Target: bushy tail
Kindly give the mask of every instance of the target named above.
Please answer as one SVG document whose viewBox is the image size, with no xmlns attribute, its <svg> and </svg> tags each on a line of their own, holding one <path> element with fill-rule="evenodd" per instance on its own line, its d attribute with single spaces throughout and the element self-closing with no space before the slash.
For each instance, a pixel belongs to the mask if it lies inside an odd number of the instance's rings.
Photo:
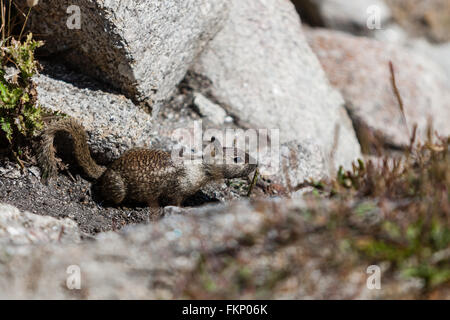
<svg viewBox="0 0 450 320">
<path fill-rule="evenodd" d="M 70 134 L 73 140 L 73 152 L 79 164 L 90 178 L 97 179 L 102 175 L 105 170 L 105 168 L 99 165 L 92 159 L 87 142 L 87 137 L 84 127 L 72 118 L 66 118 L 50 124 L 44 131 L 41 136 L 41 142 L 37 152 L 37 159 L 42 172 L 42 178 L 44 181 L 57 175 L 57 161 L 55 155 L 55 149 L 53 144 L 55 135 L 59 132 L 66 132 Z"/>
</svg>

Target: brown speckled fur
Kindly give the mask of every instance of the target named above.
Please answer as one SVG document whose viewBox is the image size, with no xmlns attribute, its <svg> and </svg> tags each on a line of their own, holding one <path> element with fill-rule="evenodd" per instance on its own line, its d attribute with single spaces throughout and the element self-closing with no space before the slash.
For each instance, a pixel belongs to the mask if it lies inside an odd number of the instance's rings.
<svg viewBox="0 0 450 320">
<path fill-rule="evenodd" d="M 171 158 L 171 154 L 162 150 L 142 149 L 132 149 L 127 151 L 119 158 L 110 164 L 107 168 L 97 165 L 90 154 L 87 142 L 87 137 L 84 128 L 73 119 L 63 119 L 49 125 L 47 129 L 42 133 L 42 142 L 38 151 L 38 161 L 43 171 L 43 179 L 50 178 L 56 175 L 57 171 L 55 152 L 53 145 L 54 136 L 59 131 L 69 132 L 73 139 L 74 154 L 79 164 L 90 178 L 97 180 L 97 185 L 102 198 L 116 204 L 128 201 L 139 203 L 146 203 L 151 207 L 158 207 L 161 203 L 179 205 L 187 197 L 193 194 L 209 182 L 225 178 L 245 177 L 256 168 L 256 164 L 249 164 L 249 156 L 245 153 L 245 163 L 234 164 L 232 160 L 226 164 L 220 163 L 204 163 L 192 164 L 174 163 Z M 227 156 L 232 157 L 236 154 L 236 150 L 225 149 L 231 151 Z"/>
</svg>

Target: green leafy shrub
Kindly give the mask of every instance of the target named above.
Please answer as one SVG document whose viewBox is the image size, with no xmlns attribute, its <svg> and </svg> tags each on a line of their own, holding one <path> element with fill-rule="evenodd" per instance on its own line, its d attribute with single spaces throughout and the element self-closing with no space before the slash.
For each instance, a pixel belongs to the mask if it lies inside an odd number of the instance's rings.
<svg viewBox="0 0 450 320">
<path fill-rule="evenodd" d="M 17 158 L 22 154 L 21 147 L 29 143 L 31 138 L 43 127 L 42 118 L 42 109 L 37 102 L 37 93 L 32 78 L 38 71 L 40 67 L 35 58 L 35 50 L 44 43 L 34 40 L 30 32 L 23 40 L 24 29 L 32 7 L 35 3 L 27 3 L 28 9 L 28 14 L 24 13 L 23 6 L 11 0 L 7 1 L 0 0 L 1 16 L 0 66 L 0 146 L 8 146 L 8 150 Z"/>
<path fill-rule="evenodd" d="M 344 229 L 348 228 L 349 217 L 359 216 L 378 210 L 383 216 L 382 222 L 371 227 L 364 228 L 353 234 L 350 242 L 353 248 L 365 258 L 377 263 L 384 261 L 390 262 L 392 267 L 404 276 L 423 279 L 425 292 L 438 286 L 450 283 L 450 138 L 440 138 L 438 142 L 432 142 L 431 137 L 425 144 L 414 144 L 413 138 L 411 145 L 399 159 L 392 159 L 387 157 L 378 164 L 360 161 L 350 170 L 346 171 L 341 168 L 334 180 L 311 184 L 319 188 L 322 193 L 343 203 L 370 201 L 371 206 L 361 205 L 355 207 L 347 206 L 341 211 L 336 213 L 339 225 Z"/>
<path fill-rule="evenodd" d="M 1 52 L 0 81 L 0 123 L 1 129 L 7 140 L 11 144 L 20 136 L 29 137 L 33 136 L 42 126 L 41 114 L 42 110 L 36 101 L 36 92 L 31 77 L 37 73 L 39 65 L 34 58 L 34 51 L 43 43 L 32 40 L 32 34 L 29 34 L 25 41 L 21 42 L 11 39 L 7 41 L 2 41 Z M 6 69 L 9 63 L 18 73 L 6 76 Z M 4 45 L 8 41 L 8 45 Z"/>
</svg>

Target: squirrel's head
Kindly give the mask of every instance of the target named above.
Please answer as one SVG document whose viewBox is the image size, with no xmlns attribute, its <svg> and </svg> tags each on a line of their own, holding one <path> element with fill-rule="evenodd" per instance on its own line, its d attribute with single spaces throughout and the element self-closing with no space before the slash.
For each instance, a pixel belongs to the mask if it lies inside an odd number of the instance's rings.
<svg viewBox="0 0 450 320">
<path fill-rule="evenodd" d="M 207 173 L 218 178 L 225 178 L 229 179 L 242 177 L 246 177 L 257 168 L 257 161 L 247 153 L 237 148 L 226 147 L 217 149 L 215 149 L 205 154 L 203 164 Z"/>
</svg>

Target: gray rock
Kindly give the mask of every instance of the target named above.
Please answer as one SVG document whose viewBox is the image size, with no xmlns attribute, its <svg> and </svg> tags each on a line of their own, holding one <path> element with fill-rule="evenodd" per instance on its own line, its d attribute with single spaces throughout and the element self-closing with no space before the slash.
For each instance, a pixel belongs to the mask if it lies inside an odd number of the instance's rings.
<svg viewBox="0 0 450 320">
<path fill-rule="evenodd" d="M 409 37 L 406 31 L 399 25 L 395 23 L 389 23 L 388 25 L 383 27 L 382 29 L 376 30 L 369 35 L 379 41 L 400 45 L 404 45 L 408 41 Z"/>
<path fill-rule="evenodd" d="M 405 44 L 410 50 L 414 50 L 418 53 L 432 60 L 441 67 L 442 71 L 444 71 L 447 76 L 449 83 L 450 81 L 450 42 L 446 43 L 438 44 L 432 44 L 424 39 L 412 39 Z"/>
<path fill-rule="evenodd" d="M 321 62 L 332 84 L 341 91 L 354 120 L 360 123 L 382 137 L 386 143 L 397 146 L 404 146 L 409 144 L 411 131 L 414 124 L 418 125 L 418 140 L 425 140 L 429 119 L 434 129 L 443 136 L 450 134 L 450 87 L 448 79 L 439 66 L 425 57 L 405 49 L 400 46 L 330 30 L 319 29 L 307 31 L 308 41 Z M 392 84 L 389 66 L 391 60 L 394 66 L 397 86 L 403 101 L 407 124 L 405 124 Z"/>
<path fill-rule="evenodd" d="M 450 80 L 450 61 L 448 58 L 450 55 L 450 42 L 438 43 L 432 43 L 427 38 L 421 37 L 419 38 L 411 36 L 399 25 L 395 23 L 390 23 L 388 26 L 376 31 L 371 34 L 374 39 L 384 42 L 391 43 L 396 45 L 405 47 L 407 49 L 425 57 L 433 61 L 440 66 Z"/>
<path fill-rule="evenodd" d="M 423 56 L 433 61 L 440 66 L 450 80 L 450 61 L 448 58 L 450 55 L 450 42 L 438 43 L 432 43 L 427 38 L 421 37 L 419 38 L 411 36 L 399 25 L 395 23 L 390 23 L 388 26 L 371 34 L 374 39 L 384 42 L 402 46 L 415 53 Z"/>
<path fill-rule="evenodd" d="M 151 143 L 153 128 L 150 115 L 135 105 L 128 99 L 122 95 L 87 87 L 81 88 L 75 84 L 43 74 L 34 79 L 37 86 L 39 103 L 49 109 L 62 112 L 79 120 L 90 134 L 90 144 L 94 153 L 99 153 L 103 150 L 108 149 L 112 152 L 111 158 L 117 157 L 122 152 L 132 146 L 145 146 Z"/>
<path fill-rule="evenodd" d="M 274 189 L 276 195 L 282 195 L 294 198 L 300 197 L 304 192 L 309 190 L 307 182 L 314 181 L 319 181 L 329 176 L 334 176 L 336 173 L 328 171 L 329 166 L 320 148 L 312 141 L 305 141 L 301 143 L 295 141 L 291 141 L 281 145 L 279 149 L 279 156 L 276 160 L 271 153 L 264 153 L 260 154 L 259 171 L 260 177 L 264 180 L 270 180 L 273 186 L 278 186 L 278 190 Z M 260 179 L 258 182 L 267 188 Z"/>
<path fill-rule="evenodd" d="M 302 145 L 295 142 L 290 142 L 285 144 L 281 148 L 281 168 L 282 174 L 280 174 L 282 183 L 289 190 L 291 197 L 296 198 L 304 192 L 302 185 L 303 183 L 311 181 L 318 181 L 327 177 L 328 176 L 334 176 L 334 172 L 327 172 L 328 164 L 323 154 L 318 146 L 311 142 L 304 142 Z"/>
<path fill-rule="evenodd" d="M 39 215 L 25 211 L 21 211 L 15 207 L 7 204 L 0 203 L 0 244 L 17 245 L 23 245 L 49 243 L 55 243 L 80 242 L 80 233 L 77 225 L 72 219 L 56 219 L 52 217 Z"/>
<path fill-rule="evenodd" d="M 78 0 L 53 0 L 41 1 L 33 9 L 30 21 L 31 30 L 46 40 L 45 49 L 51 53 L 60 53 L 71 65 L 108 83 L 116 88 L 120 88 L 128 96 L 139 101 L 156 102 L 167 99 L 175 89 L 177 83 L 181 81 L 192 62 L 206 44 L 220 28 L 228 13 L 226 0 L 207 1 L 203 0 L 168 0 L 162 1 L 132 0 L 104 0 L 100 1 Z M 80 25 L 77 29 L 77 10 L 80 14 Z"/>
<path fill-rule="evenodd" d="M 366 286 L 367 274 L 367 264 L 357 261 L 348 250 L 342 250 L 326 227 L 333 219 L 329 213 L 334 203 L 326 201 L 309 205 L 304 201 L 267 200 L 250 202 L 246 201 L 186 210 L 181 214 L 176 212 L 153 224 L 128 227 L 118 233 L 112 232 L 99 235 L 95 241 L 89 241 L 76 245 L 66 244 L 60 245 L 52 244 L 16 247 L 0 243 L 0 298 L 5 299 L 27 298 L 32 299 L 160 299 L 216 297 L 221 298 L 314 299 L 355 299 L 403 297 L 413 294 L 420 294 L 421 285 L 411 286 L 407 280 L 383 275 L 383 290 L 368 290 Z M 79 289 L 71 287 L 76 281 L 77 271 L 80 277 Z M 254 288 L 251 290 L 240 290 L 241 286 Z"/>
<path fill-rule="evenodd" d="M 353 129 L 352 124 L 345 111 L 342 98 L 336 90 L 332 89 L 318 61 L 307 44 L 303 36 L 299 19 L 292 4 L 287 1 L 264 1 L 250 0 L 245 2 L 233 0 L 231 4 L 230 18 L 225 26 L 209 44 L 192 70 L 210 79 L 212 83 L 209 93 L 233 116 L 238 124 L 245 127 L 258 128 L 280 129 L 280 144 L 295 140 L 300 143 L 304 141 L 313 141 L 327 157 L 334 152 L 333 166 L 349 166 L 356 158 L 360 157 L 360 148 Z"/>
<path fill-rule="evenodd" d="M 37 88 L 39 104 L 51 110 L 62 112 L 79 120 L 89 133 L 89 143 L 94 154 L 101 162 L 108 162 L 116 158 L 127 149 L 135 147 L 158 148 L 167 150 L 176 143 L 170 139 L 174 129 L 181 127 L 193 127 L 193 121 L 187 111 L 181 118 L 180 113 L 173 115 L 173 110 L 167 110 L 160 117 L 152 116 L 123 95 L 113 91 L 91 78 L 69 70 L 61 65 L 44 62 L 44 73 L 34 77 Z"/>
<path fill-rule="evenodd" d="M 126 228 L 120 233 L 111 232 L 100 235 L 95 242 L 89 242 L 76 246 L 44 246 L 37 248 L 22 248 L 18 250 L 11 247 L 0 247 L 0 252 L 6 249 L 9 253 L 9 258 L 0 269 L 0 297 L 9 299 L 21 297 L 62 298 L 79 297 L 92 299 L 101 298 L 115 299 L 120 298 L 151 299 L 171 298 L 177 294 L 177 284 L 196 268 L 201 255 L 206 252 L 219 253 L 237 247 L 243 235 L 257 232 L 262 222 L 262 216 L 253 214 L 246 203 L 233 205 L 227 209 L 236 213 L 228 214 L 217 214 L 225 211 L 223 206 L 207 207 L 193 215 L 184 216 L 179 214 L 170 215 L 159 223 L 145 226 L 135 226 Z M 67 275 L 66 271 L 69 266 L 79 266 L 82 275 L 81 290 L 68 290 L 66 286 Z M 41 272 L 28 275 L 30 266 L 39 264 Z M 32 283 L 34 290 L 30 290 L 26 283 Z M 10 277 L 5 276 L 14 269 Z"/>
<path fill-rule="evenodd" d="M 219 106 L 208 99 L 200 93 L 194 92 L 194 102 L 195 106 L 199 109 L 200 114 L 205 117 L 209 120 L 214 124 L 219 125 L 223 125 L 226 119 L 227 115 L 224 109 Z"/>
</svg>

